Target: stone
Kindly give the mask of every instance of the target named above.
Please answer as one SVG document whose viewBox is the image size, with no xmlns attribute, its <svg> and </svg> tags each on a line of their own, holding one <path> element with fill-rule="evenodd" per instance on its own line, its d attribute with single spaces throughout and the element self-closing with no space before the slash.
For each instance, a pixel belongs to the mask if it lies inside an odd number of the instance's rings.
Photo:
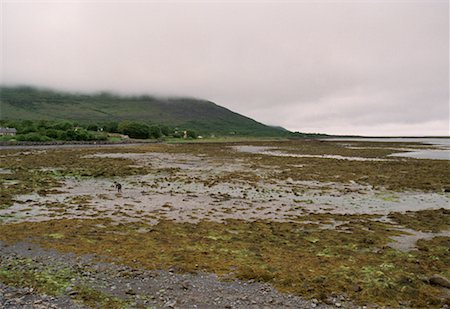
<svg viewBox="0 0 450 309">
<path fill-rule="evenodd" d="M 187 290 L 190 288 L 190 283 L 186 280 L 184 281 L 182 281 L 181 284 L 180 283 L 182 289 Z"/>
<path fill-rule="evenodd" d="M 169 301 L 165 303 L 164 306 L 168 308 L 174 308 L 176 304 L 176 301 Z"/>
<path fill-rule="evenodd" d="M 136 295 L 136 292 L 131 288 L 128 289 L 124 292 L 129 295 Z"/>
<path fill-rule="evenodd" d="M 358 284 L 354 284 L 352 288 L 354 292 L 358 292 L 362 291 L 361 285 L 360 287 Z"/>
<path fill-rule="evenodd" d="M 70 292 L 67 294 L 70 296 L 78 295 L 79 294 L 78 291 L 74 290 Z"/>
<path fill-rule="evenodd" d="M 432 276 L 431 276 L 429 280 L 430 284 L 435 285 L 441 286 L 446 288 L 450 288 L 450 280 L 440 275 L 436 274 Z"/>
</svg>

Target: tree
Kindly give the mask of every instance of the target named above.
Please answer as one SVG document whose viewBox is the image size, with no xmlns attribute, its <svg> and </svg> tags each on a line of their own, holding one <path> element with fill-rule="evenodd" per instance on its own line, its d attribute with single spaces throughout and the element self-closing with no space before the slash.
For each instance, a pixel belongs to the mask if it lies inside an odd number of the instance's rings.
<svg viewBox="0 0 450 309">
<path fill-rule="evenodd" d="M 165 136 L 169 136 L 172 132 L 170 131 L 172 131 L 169 127 L 165 125 L 161 125 L 160 127 L 161 133 Z"/>
<path fill-rule="evenodd" d="M 148 125 L 136 122 L 132 122 L 124 121 L 126 122 L 121 122 L 118 127 L 119 132 L 127 135 L 131 138 L 142 139 L 147 139 L 149 136 L 149 129 Z"/>
<path fill-rule="evenodd" d="M 31 132 L 33 133 L 21 134 L 17 135 L 17 137 L 16 137 L 18 141 L 29 141 L 42 142 L 48 141 L 52 140 L 48 137 L 44 135 L 42 135 L 36 132 Z"/>
<path fill-rule="evenodd" d="M 104 131 L 112 133 L 117 133 L 119 132 L 118 127 L 119 126 L 118 122 L 107 122 L 102 124 L 103 130 Z"/>
<path fill-rule="evenodd" d="M 54 129 L 66 131 L 72 128 L 73 126 L 73 124 L 71 122 L 67 121 L 60 121 L 56 123 L 55 123 L 53 127 Z"/>
<path fill-rule="evenodd" d="M 93 135 L 89 132 L 87 130 L 80 128 L 76 128 L 78 129 L 70 129 L 65 131 L 60 137 L 61 139 L 71 141 L 69 140 L 84 141 L 93 140 L 95 139 Z"/>
<path fill-rule="evenodd" d="M 17 129 L 18 133 L 21 134 L 25 134 L 35 132 L 37 131 L 37 128 L 33 121 L 29 120 L 25 120 L 21 121 L 20 125 Z"/>
<path fill-rule="evenodd" d="M 149 136 L 152 138 L 158 139 L 159 138 L 163 135 L 162 134 L 161 130 L 159 126 L 154 125 L 149 128 Z"/>
<path fill-rule="evenodd" d="M 187 133 L 187 137 L 190 138 L 194 138 L 194 139 L 198 137 L 196 136 L 198 136 L 196 132 L 192 130 L 188 130 Z"/>
<path fill-rule="evenodd" d="M 90 124 L 87 126 L 87 130 L 92 131 L 97 131 L 98 129 L 98 125 L 96 124 Z"/>
<path fill-rule="evenodd" d="M 40 129 L 47 129 L 51 127 L 51 122 L 47 120 L 39 120 L 37 123 L 37 128 Z"/>
<path fill-rule="evenodd" d="M 54 139 L 58 139 L 60 138 L 63 131 L 54 129 L 49 129 L 45 131 L 45 135 L 49 137 Z"/>
</svg>

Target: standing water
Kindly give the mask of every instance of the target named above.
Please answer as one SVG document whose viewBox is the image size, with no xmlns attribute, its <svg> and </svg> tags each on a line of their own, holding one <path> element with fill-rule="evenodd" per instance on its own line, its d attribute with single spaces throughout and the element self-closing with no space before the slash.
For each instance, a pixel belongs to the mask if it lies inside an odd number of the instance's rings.
<svg viewBox="0 0 450 309">
<path fill-rule="evenodd" d="M 404 157 L 420 159 L 429 159 L 446 160 L 450 160 L 450 138 L 329 138 L 331 139 L 324 139 L 330 141 L 353 141 L 376 142 L 396 142 L 415 143 L 419 143 L 429 145 L 435 147 L 434 149 L 420 149 L 408 152 L 396 153 L 389 155 L 395 157 Z"/>
</svg>

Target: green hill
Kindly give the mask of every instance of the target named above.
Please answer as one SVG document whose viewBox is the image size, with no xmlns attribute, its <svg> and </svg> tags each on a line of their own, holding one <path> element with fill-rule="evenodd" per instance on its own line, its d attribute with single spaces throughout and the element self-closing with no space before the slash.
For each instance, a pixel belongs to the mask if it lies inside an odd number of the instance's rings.
<svg viewBox="0 0 450 309">
<path fill-rule="evenodd" d="M 191 129 L 206 133 L 222 135 L 282 136 L 290 135 L 288 130 L 267 126 L 252 119 L 231 111 L 212 102 L 204 100 L 189 98 L 163 98 L 145 95 L 141 96 L 121 96 L 108 93 L 88 94 L 72 93 L 29 87 L 0 87 L 0 120 L 69 120 L 84 123 L 98 123 L 110 121 L 122 121 L 127 120 L 166 125 L 183 129 Z"/>
</svg>

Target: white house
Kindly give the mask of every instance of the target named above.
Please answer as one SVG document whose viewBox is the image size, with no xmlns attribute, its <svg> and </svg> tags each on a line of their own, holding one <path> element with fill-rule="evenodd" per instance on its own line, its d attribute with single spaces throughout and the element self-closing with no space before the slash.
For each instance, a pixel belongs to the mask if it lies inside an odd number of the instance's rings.
<svg viewBox="0 0 450 309">
<path fill-rule="evenodd" d="M 15 128 L 11 128 L 5 127 L 7 128 L 0 127 L 0 136 L 10 135 L 12 136 L 16 135 L 17 131 Z"/>
</svg>

